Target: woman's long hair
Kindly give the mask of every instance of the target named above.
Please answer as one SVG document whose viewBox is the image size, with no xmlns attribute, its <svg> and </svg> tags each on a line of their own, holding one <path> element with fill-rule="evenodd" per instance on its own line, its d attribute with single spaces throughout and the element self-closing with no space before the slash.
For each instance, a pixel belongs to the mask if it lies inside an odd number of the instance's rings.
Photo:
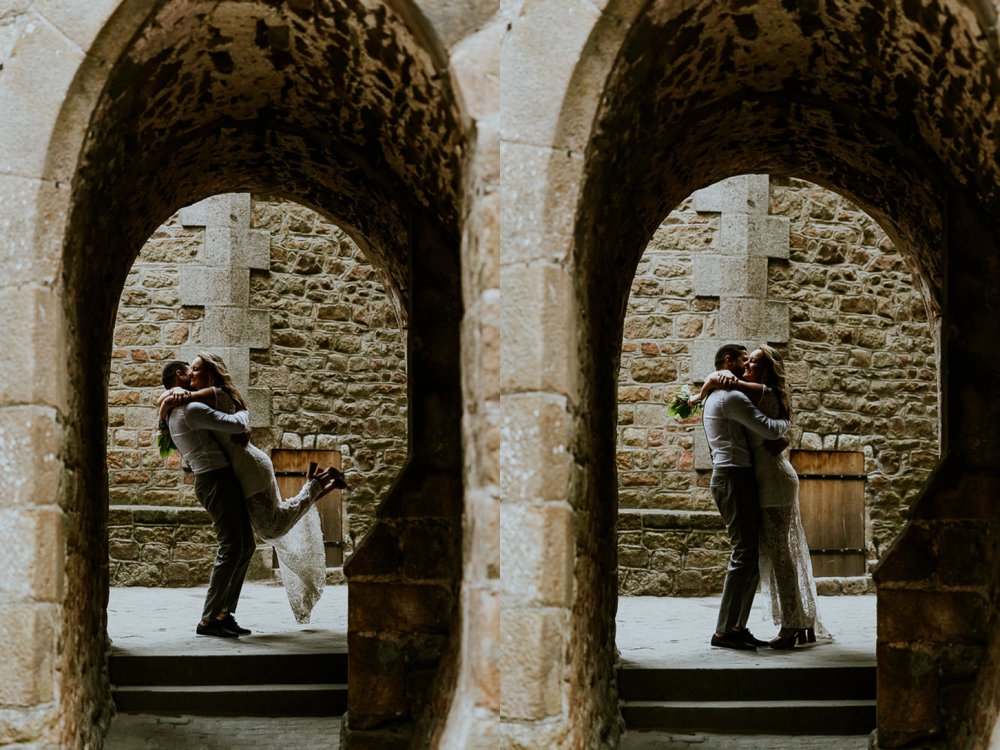
<svg viewBox="0 0 1000 750">
<path fill-rule="evenodd" d="M 779 408 L 778 418 L 791 420 L 792 413 L 788 391 L 786 384 L 783 360 L 774 348 L 764 343 L 758 347 L 762 354 L 761 362 L 765 365 L 764 370 L 764 375 L 761 382 L 773 390 L 778 402 Z"/>
<path fill-rule="evenodd" d="M 202 360 L 204 366 L 210 375 L 214 385 L 226 392 L 232 399 L 238 411 L 247 409 L 246 403 L 236 386 L 226 364 L 220 356 L 206 353 L 200 353 L 196 356 Z"/>
</svg>

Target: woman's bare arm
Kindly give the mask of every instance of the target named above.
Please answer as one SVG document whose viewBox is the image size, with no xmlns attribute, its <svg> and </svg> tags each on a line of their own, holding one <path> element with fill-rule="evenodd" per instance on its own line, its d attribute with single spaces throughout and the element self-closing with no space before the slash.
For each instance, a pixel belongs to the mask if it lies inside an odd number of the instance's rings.
<svg viewBox="0 0 1000 750">
<path fill-rule="evenodd" d="M 706 379 L 698 399 L 703 401 L 712 391 L 721 388 L 727 390 L 741 390 L 755 405 L 759 404 L 764 392 L 764 386 L 760 384 L 741 380 L 727 370 L 722 370 L 711 373 Z"/>
<path fill-rule="evenodd" d="M 160 420 L 166 420 L 170 412 L 174 407 L 194 401 L 202 403 L 213 408 L 216 406 L 216 389 L 212 386 L 194 391 L 188 391 L 182 388 L 174 388 L 163 393 L 158 399 Z"/>
</svg>

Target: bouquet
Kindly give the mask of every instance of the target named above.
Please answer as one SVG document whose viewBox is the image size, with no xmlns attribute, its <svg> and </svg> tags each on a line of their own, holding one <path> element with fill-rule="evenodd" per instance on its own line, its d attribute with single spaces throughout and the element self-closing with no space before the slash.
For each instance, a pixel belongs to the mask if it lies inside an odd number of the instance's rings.
<svg viewBox="0 0 1000 750">
<path fill-rule="evenodd" d="M 176 446 L 173 441 L 168 428 L 167 424 L 165 420 L 160 420 L 158 427 L 157 443 L 161 458 L 167 458 L 173 450 L 177 450 Z"/>
<path fill-rule="evenodd" d="M 693 396 L 691 392 L 687 386 L 683 386 L 677 391 L 669 405 L 667 410 L 669 414 L 680 420 L 686 420 L 698 414 L 702 411 L 703 405 L 700 400 L 691 403 Z"/>
</svg>

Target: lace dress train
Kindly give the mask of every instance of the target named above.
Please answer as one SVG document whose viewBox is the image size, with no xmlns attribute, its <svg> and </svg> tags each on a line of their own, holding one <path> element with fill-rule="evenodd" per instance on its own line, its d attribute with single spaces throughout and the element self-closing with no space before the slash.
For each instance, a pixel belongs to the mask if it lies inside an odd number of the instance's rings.
<svg viewBox="0 0 1000 750">
<path fill-rule="evenodd" d="M 308 480 L 298 494 L 288 499 L 282 499 L 270 458 L 262 451 L 251 444 L 240 446 L 228 439 L 222 439 L 220 443 L 232 466 L 244 493 L 252 526 L 260 538 L 273 546 L 277 555 L 282 581 L 296 622 L 308 624 L 314 606 L 321 596 L 325 585 L 326 569 L 325 549 L 316 502 L 322 489 L 318 480 Z M 220 391 L 217 395 L 217 409 L 231 413 L 234 409 L 228 395 Z"/>
</svg>

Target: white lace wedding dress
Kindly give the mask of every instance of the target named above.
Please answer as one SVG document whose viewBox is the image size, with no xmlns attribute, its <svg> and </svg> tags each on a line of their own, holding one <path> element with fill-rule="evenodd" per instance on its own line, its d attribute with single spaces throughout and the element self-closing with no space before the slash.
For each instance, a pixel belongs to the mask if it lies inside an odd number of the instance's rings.
<svg viewBox="0 0 1000 750">
<path fill-rule="evenodd" d="M 325 551 L 318 510 L 314 506 L 322 487 L 317 480 L 308 480 L 298 494 L 286 500 L 281 497 L 270 458 L 262 451 L 251 444 L 239 446 L 227 437 L 218 440 L 239 481 L 246 500 L 252 526 L 260 538 L 273 546 L 277 554 L 282 581 L 296 622 L 308 623 L 314 606 L 321 596 L 325 585 L 326 571 Z M 216 389 L 216 406 L 220 411 L 231 413 L 235 410 L 231 398 L 223 391 Z"/>
<path fill-rule="evenodd" d="M 832 640 L 831 636 L 821 622 L 817 610 L 817 596 L 807 541 L 800 518 L 798 496 L 799 481 L 795 471 L 784 454 L 774 456 L 764 449 L 764 439 L 748 430 L 762 513 L 760 553 L 760 572 L 762 597 L 770 606 L 770 613 L 774 623 L 782 627 L 798 629 L 813 628 L 818 639 Z M 771 418 L 778 418 L 778 402 L 772 390 L 766 387 L 757 407 Z"/>
</svg>

